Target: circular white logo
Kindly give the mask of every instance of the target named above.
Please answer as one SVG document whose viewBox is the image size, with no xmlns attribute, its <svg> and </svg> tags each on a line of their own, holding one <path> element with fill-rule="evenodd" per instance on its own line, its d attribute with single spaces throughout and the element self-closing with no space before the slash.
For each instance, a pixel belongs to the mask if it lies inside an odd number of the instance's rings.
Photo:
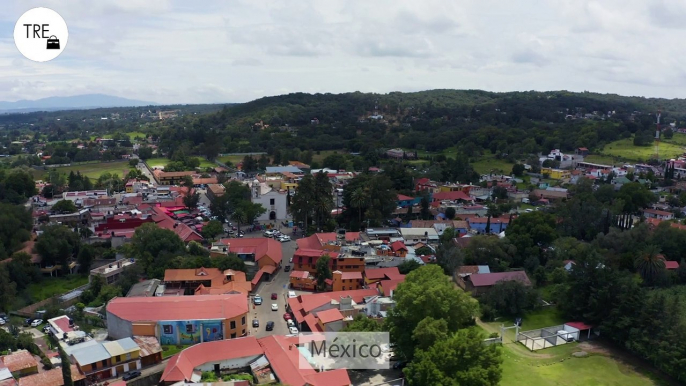
<svg viewBox="0 0 686 386">
<path fill-rule="evenodd" d="M 49 61 L 57 57 L 66 47 L 68 40 L 68 29 L 65 21 L 58 13 L 51 9 L 41 7 L 39 8 L 34 8 L 24 13 L 15 24 L 14 35 L 15 44 L 19 51 L 27 58 L 33 61 L 40 62 L 44 62 Z"/>
</svg>

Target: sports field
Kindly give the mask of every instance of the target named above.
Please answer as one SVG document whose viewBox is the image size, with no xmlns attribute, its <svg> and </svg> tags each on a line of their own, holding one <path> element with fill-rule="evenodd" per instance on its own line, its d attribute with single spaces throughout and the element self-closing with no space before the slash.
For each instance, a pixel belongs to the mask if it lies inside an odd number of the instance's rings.
<svg viewBox="0 0 686 386">
<path fill-rule="evenodd" d="M 531 352 L 521 344 L 513 342 L 514 334 L 514 329 L 506 331 L 503 348 L 503 374 L 500 386 L 545 386 L 549 385 L 570 386 L 603 385 L 630 386 L 653 386 L 660 385 L 641 369 L 635 368 L 631 365 L 615 358 L 612 350 L 605 350 L 599 345 L 593 342 L 571 343 L 534 352 Z M 548 308 L 541 311 L 533 312 L 523 318 L 523 330 L 530 330 L 564 323 L 566 321 L 554 312 L 554 308 Z M 487 333 L 500 332 L 500 322 L 490 323 L 477 322 Z M 582 358 L 573 357 L 571 353 L 585 351 L 590 355 Z M 512 320 L 503 322 L 512 326 Z"/>
<path fill-rule="evenodd" d="M 112 162 L 88 163 L 55 168 L 57 170 L 61 173 L 68 174 L 72 171 L 77 172 L 78 170 L 81 174 L 95 180 L 105 173 L 118 174 L 120 178 L 131 169 L 127 161 L 115 161 Z M 46 173 L 41 170 L 42 175 Z"/>
<path fill-rule="evenodd" d="M 163 167 L 167 165 L 172 160 L 162 157 L 157 158 L 151 158 L 146 161 L 150 167 L 154 168 L 155 167 Z M 214 163 L 210 162 L 205 159 L 201 157 L 196 157 L 200 162 L 200 168 L 216 167 L 217 165 Z"/>
</svg>

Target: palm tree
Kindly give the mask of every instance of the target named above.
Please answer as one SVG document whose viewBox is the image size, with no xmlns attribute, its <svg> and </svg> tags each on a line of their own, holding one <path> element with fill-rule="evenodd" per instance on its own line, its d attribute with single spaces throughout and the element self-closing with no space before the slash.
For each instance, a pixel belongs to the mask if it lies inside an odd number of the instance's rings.
<svg viewBox="0 0 686 386">
<path fill-rule="evenodd" d="M 350 204 L 352 208 L 358 208 L 358 221 L 361 225 L 361 216 L 362 208 L 368 207 L 369 201 L 369 196 L 367 190 L 362 188 L 357 188 L 351 195 L 350 200 Z"/>
<path fill-rule="evenodd" d="M 650 245 L 643 251 L 641 253 L 635 262 L 635 266 L 638 272 L 641 276 L 646 284 L 650 285 L 654 284 L 659 275 L 666 269 L 664 256 L 660 254 L 660 248 L 654 245 Z"/>
</svg>

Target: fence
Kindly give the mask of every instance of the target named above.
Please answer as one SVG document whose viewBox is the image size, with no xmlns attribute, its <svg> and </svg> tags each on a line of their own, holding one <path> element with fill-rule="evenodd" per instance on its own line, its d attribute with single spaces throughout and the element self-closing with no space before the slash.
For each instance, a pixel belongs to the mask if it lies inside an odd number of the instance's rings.
<svg viewBox="0 0 686 386">
<path fill-rule="evenodd" d="M 563 325 L 558 325 L 534 330 L 520 332 L 517 334 L 516 341 L 521 343 L 532 351 L 548 348 L 567 343 L 567 340 L 557 333 L 565 329 Z M 569 335 L 567 332 L 563 335 Z"/>
<path fill-rule="evenodd" d="M 503 339 L 501 335 L 500 337 L 493 338 L 489 338 L 485 339 L 484 340 L 483 344 L 487 346 L 489 345 L 496 344 L 501 344 L 503 343 Z"/>
<path fill-rule="evenodd" d="M 36 311 L 44 309 L 48 305 L 56 304 L 63 308 L 67 308 L 79 302 L 80 293 L 79 296 L 73 297 L 65 301 L 61 301 L 63 295 L 57 295 L 52 297 L 30 305 L 23 308 L 12 313 L 27 318 L 35 316 Z"/>
</svg>

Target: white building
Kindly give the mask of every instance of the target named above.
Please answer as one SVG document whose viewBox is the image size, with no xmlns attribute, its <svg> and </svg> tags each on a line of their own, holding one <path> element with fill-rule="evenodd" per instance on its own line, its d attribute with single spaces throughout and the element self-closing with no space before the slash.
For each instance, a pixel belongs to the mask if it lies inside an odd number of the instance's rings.
<svg viewBox="0 0 686 386">
<path fill-rule="evenodd" d="M 259 203 L 266 209 L 265 213 L 257 218 L 258 221 L 279 220 L 283 220 L 287 218 L 287 196 L 286 192 L 273 189 L 265 183 L 261 183 L 257 180 L 248 183 L 251 189 L 251 201 L 254 203 Z"/>
</svg>

